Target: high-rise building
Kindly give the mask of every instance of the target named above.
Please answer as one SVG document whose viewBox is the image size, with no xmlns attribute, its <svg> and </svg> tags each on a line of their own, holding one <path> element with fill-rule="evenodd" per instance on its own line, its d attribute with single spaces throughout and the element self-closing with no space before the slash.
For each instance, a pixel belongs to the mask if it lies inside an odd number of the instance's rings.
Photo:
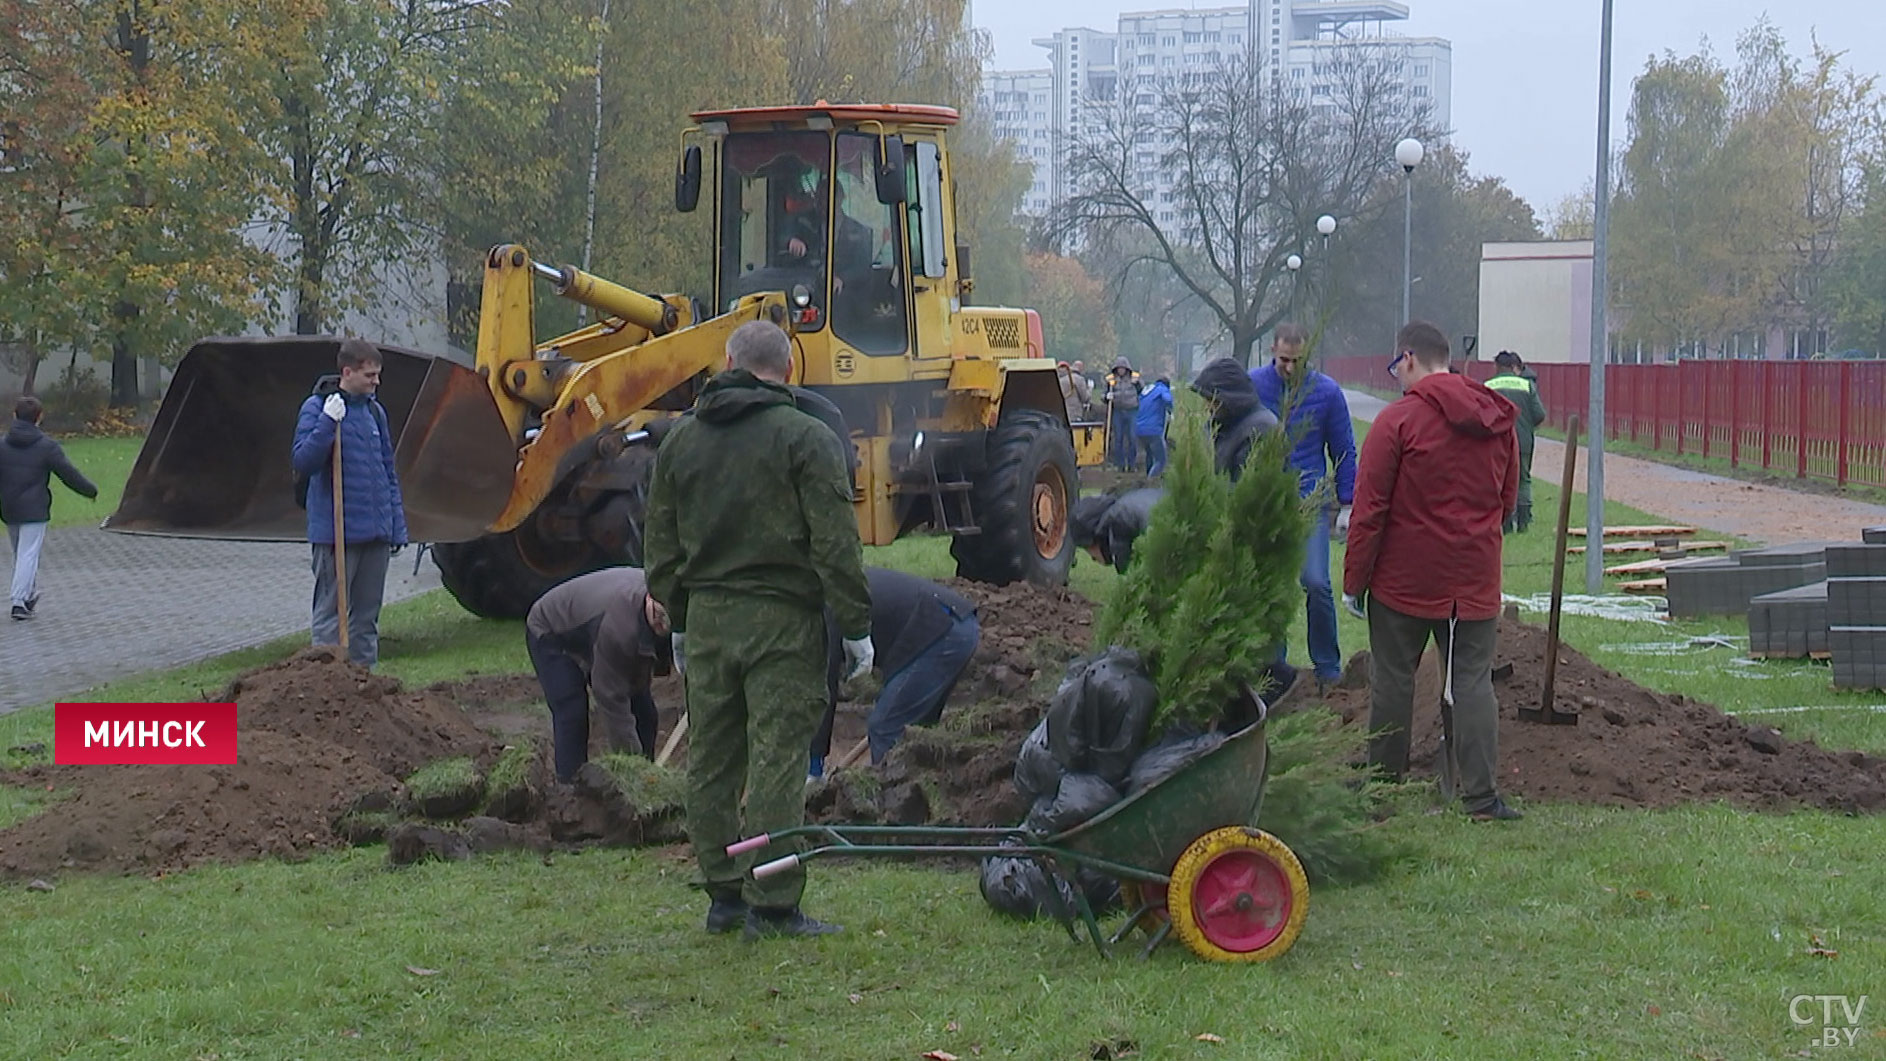
<svg viewBox="0 0 1886 1061">
<path fill-rule="evenodd" d="M 1156 104 L 1156 86 L 1168 78 L 1204 71 L 1254 46 L 1275 92 L 1315 105 L 1319 97 L 1331 97 L 1336 51 L 1364 42 L 1398 74 L 1402 98 L 1411 106 L 1426 106 L 1431 126 L 1447 130 L 1451 119 L 1451 43 L 1441 38 L 1396 36 L 1385 27 L 1408 18 L 1408 5 L 1390 0 L 1252 0 L 1247 4 L 1217 8 L 1156 10 L 1121 14 L 1112 33 L 1085 27 L 1068 28 L 1032 43 L 1048 51 L 1051 69 L 985 74 L 983 102 L 997 113 L 998 134 L 1014 139 L 1035 167 L 1035 180 L 1023 207 L 1028 214 L 1043 214 L 1076 189 L 1064 161 L 1069 138 L 1096 128 L 1097 108 L 1115 104 L 1117 93 L 1132 92 L 1146 105 Z M 1146 187 L 1163 196 L 1168 180 L 1158 171 L 1159 145 L 1149 139 L 1135 148 L 1135 165 L 1145 167 Z"/>
</svg>

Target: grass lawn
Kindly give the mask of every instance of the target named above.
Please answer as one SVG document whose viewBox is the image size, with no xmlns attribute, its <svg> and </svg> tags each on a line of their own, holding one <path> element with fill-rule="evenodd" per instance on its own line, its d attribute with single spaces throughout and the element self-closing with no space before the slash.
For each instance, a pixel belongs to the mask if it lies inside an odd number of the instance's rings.
<svg viewBox="0 0 1886 1061">
<path fill-rule="evenodd" d="M 1113 1056 L 1261 1058 L 1746 1058 L 1809 1055 L 1820 1028 L 1793 1024 L 1788 1003 L 1795 995 L 1878 995 L 1886 980 L 1884 818 L 1752 814 L 1709 806 L 1644 813 L 1535 803 L 1516 826 L 1474 826 L 1454 814 L 1404 816 L 1387 825 L 1411 839 L 1418 855 L 1370 884 L 1316 890 L 1307 929 L 1292 953 L 1266 967 L 1211 966 L 1169 948 L 1149 962 L 1103 961 L 1051 925 L 1005 922 L 982 906 L 973 874 L 927 867 L 827 862 L 814 867 L 807 906 L 848 925 L 844 936 L 808 944 L 748 945 L 702 934 L 686 858 L 674 850 L 598 851 L 554 858 L 500 857 L 387 872 L 378 848 L 314 859 L 198 870 L 158 880 L 68 877 L 52 893 L 0 890 L 0 1056 L 98 1058 L 464 1057 L 469 1058 L 912 1058 L 936 1049 L 962 1057 L 1085 1058 Z M 1747 712 L 1812 705 L 1816 709 L 1761 718 L 1829 745 L 1886 750 L 1886 716 L 1859 709 L 1877 698 L 1831 692 L 1825 665 L 1740 662 L 1732 649 L 1686 647 L 1693 636 L 1746 634 L 1732 621 L 1662 625 L 1568 615 L 1567 640 L 1636 680 Z M 518 624 L 474 620 L 438 593 L 387 609 L 384 670 L 410 681 L 526 669 Z M 298 639 L 95 691 L 96 699 L 191 697 L 295 646 Z M 1550 534 L 1539 528 L 1508 543 L 1507 592 L 1542 595 L 1550 583 Z M 871 551 L 870 561 L 948 575 L 947 544 L 929 538 Z M 0 718 L 0 748 L 51 737 L 47 710 Z M 1864 1012 L 1853 1057 L 1886 1055 L 1886 1022 L 1872 1002 Z M 1113 573 L 1083 559 L 1074 584 L 1104 598 Z M 0 815 L 25 813 L 36 794 L 0 791 Z M 1557 510 L 1553 487 L 1535 484 L 1542 523 Z M 1361 623 L 1343 617 L 1344 649 L 1365 645 Z M 1617 506 L 1606 518 L 1639 522 L 1650 516 Z M 1810 954 L 1816 938 L 1837 958 Z"/>
</svg>

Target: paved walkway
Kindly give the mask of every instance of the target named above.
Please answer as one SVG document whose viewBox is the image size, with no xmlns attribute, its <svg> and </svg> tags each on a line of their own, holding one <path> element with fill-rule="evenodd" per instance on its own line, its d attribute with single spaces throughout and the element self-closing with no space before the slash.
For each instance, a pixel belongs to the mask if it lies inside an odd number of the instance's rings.
<svg viewBox="0 0 1886 1061">
<path fill-rule="evenodd" d="M 1664 463 L 1606 453 L 1605 458 L 1605 497 L 1679 523 L 1769 544 L 1809 541 L 1858 541 L 1863 527 L 1886 525 L 1886 506 L 1718 476 Z M 1541 438 L 1535 449 L 1533 472 L 1535 480 L 1558 484 L 1563 472 L 1563 443 Z M 1346 389 L 1351 412 L 1356 418 L 1371 422 L 1387 402 L 1371 395 Z M 1574 490 L 1584 491 L 1586 482 L 1583 445 L 1574 478 Z"/>
<path fill-rule="evenodd" d="M 90 527 L 67 527 L 48 533 L 39 574 L 40 602 L 35 620 L 21 622 L 0 618 L 0 714 L 76 694 L 110 680 L 150 670 L 173 667 L 308 630 L 313 583 L 307 544 L 251 543 L 143 537 L 109 533 Z M 415 578 L 412 548 L 393 559 L 385 596 L 388 604 L 439 586 L 437 569 L 428 558 Z M 11 552 L 3 552 L 0 571 L 11 572 Z"/>
</svg>

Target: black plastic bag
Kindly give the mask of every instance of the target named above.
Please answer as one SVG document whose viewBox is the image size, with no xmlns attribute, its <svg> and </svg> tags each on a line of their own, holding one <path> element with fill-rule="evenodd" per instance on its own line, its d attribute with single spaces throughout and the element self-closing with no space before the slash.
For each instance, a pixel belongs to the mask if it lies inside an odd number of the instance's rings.
<svg viewBox="0 0 1886 1061">
<path fill-rule="evenodd" d="M 1018 752 L 1014 776 L 1015 787 L 1029 802 L 1045 796 L 1051 797 L 1057 792 L 1065 772 L 1049 751 L 1048 742 L 1048 723 L 1045 718 L 1031 733 Z"/>
<path fill-rule="evenodd" d="M 1048 715 L 1048 747 L 1055 760 L 1068 772 L 1096 774 L 1110 785 L 1122 784 L 1145 744 L 1158 694 L 1137 651 L 1114 646 L 1101 655 L 1072 668 L 1054 696 Z"/>
<path fill-rule="evenodd" d="M 1227 738 L 1223 733 L 1214 731 L 1201 734 L 1187 734 L 1171 736 L 1145 752 L 1132 764 L 1126 789 L 1127 795 L 1135 794 L 1165 778 L 1223 744 Z"/>
<path fill-rule="evenodd" d="M 1074 888 L 1064 879 L 1051 875 L 1043 865 L 1032 857 L 994 856 L 983 860 L 980 881 L 980 893 L 991 908 L 1002 914 L 1026 920 L 1047 916 L 1078 916 Z M 1121 901 L 1118 881 L 1097 871 L 1083 867 L 1076 872 L 1076 883 L 1094 913 L 1100 914 L 1116 908 Z"/>
<path fill-rule="evenodd" d="M 981 894 L 990 907 L 1003 914 L 1026 920 L 1057 914 L 1056 897 L 1062 905 L 1059 909 L 1071 912 L 1075 907 L 1074 893 L 1067 882 L 1051 877 L 1039 862 L 1029 857 L 993 856 L 983 860 L 980 884 Z"/>
<path fill-rule="evenodd" d="M 1107 809 L 1120 800 L 1120 792 L 1098 775 L 1070 773 L 1063 776 L 1055 795 L 1037 797 L 1024 824 L 1025 828 L 1039 835 L 1050 835 L 1070 829 Z"/>
</svg>

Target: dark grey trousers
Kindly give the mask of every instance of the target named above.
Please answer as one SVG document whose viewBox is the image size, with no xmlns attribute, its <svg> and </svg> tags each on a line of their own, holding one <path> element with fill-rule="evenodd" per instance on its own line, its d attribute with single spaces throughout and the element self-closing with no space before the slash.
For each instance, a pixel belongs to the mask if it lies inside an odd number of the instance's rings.
<svg viewBox="0 0 1886 1061">
<path fill-rule="evenodd" d="M 1408 616 L 1371 598 L 1368 603 L 1371 667 L 1370 763 L 1397 780 L 1406 773 L 1409 759 L 1409 730 L 1412 721 L 1415 671 L 1431 636 L 1439 647 L 1445 664 L 1444 681 L 1451 675 L 1453 733 L 1461 799 L 1468 812 L 1484 809 L 1497 798 L 1497 707 L 1491 672 L 1497 633 L 1497 620 L 1466 621 L 1432 620 Z"/>
<path fill-rule="evenodd" d="M 348 656 L 351 661 L 370 667 L 378 663 L 378 619 L 382 605 L 391 552 L 389 542 L 375 541 L 348 545 L 345 550 L 348 584 Z M 312 568 L 315 580 L 312 605 L 312 643 L 317 646 L 339 645 L 339 626 L 334 549 L 331 544 L 312 544 Z"/>
</svg>

